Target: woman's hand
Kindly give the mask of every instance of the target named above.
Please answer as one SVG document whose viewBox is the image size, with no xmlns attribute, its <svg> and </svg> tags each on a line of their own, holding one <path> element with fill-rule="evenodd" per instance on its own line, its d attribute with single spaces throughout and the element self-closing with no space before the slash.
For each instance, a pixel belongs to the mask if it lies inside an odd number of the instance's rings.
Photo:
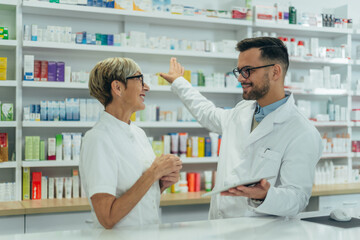
<svg viewBox="0 0 360 240">
<path fill-rule="evenodd" d="M 171 58 L 170 61 L 170 66 L 169 71 L 166 75 L 166 73 L 160 73 L 161 78 L 162 77 L 171 84 L 172 84 L 175 79 L 184 75 L 184 68 L 181 64 L 177 62 L 176 58 Z"/>
<path fill-rule="evenodd" d="M 168 155 L 163 155 L 159 157 L 156 157 L 153 163 L 150 168 L 153 170 L 155 175 L 156 179 L 159 179 L 172 173 L 180 171 L 182 167 L 182 162 L 179 157 L 176 156 L 171 154 L 166 154 Z M 170 180 L 173 178 L 173 174 L 166 179 Z"/>
<path fill-rule="evenodd" d="M 162 192 L 167 188 L 179 181 L 180 176 L 179 171 L 175 171 L 177 172 L 174 172 L 162 177 L 160 180 L 160 184 L 161 192 Z"/>
</svg>

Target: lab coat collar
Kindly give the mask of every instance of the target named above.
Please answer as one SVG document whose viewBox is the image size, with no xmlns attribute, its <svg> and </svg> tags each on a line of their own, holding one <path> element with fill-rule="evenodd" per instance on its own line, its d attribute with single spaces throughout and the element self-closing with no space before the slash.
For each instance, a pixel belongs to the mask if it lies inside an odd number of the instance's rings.
<svg viewBox="0 0 360 240">
<path fill-rule="evenodd" d="M 122 132 L 123 132 L 129 136 L 131 136 L 132 135 L 131 130 L 132 126 L 132 122 L 129 123 L 131 124 L 128 124 L 118 119 L 105 111 L 103 111 L 100 118 L 100 122 L 104 123 L 112 129 L 111 131 L 116 132 L 118 132 L 113 130 L 117 129 Z"/>
<path fill-rule="evenodd" d="M 294 102 L 293 94 L 289 93 L 289 97 L 287 101 L 287 102 L 271 113 L 266 116 L 261 122 L 250 134 L 247 142 L 246 147 L 250 145 L 268 134 L 273 130 L 275 122 L 276 123 L 281 123 L 287 120 L 291 115 L 291 109 L 293 109 L 295 100 Z"/>
</svg>

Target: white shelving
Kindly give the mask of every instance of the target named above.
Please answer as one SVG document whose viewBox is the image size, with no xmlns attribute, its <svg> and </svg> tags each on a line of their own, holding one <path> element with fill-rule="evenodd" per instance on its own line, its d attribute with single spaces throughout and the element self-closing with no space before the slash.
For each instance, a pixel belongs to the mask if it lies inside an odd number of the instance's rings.
<svg viewBox="0 0 360 240">
<path fill-rule="evenodd" d="M 43 15 L 73 17 L 75 13 L 78 18 L 91 18 L 105 20 L 128 21 L 134 21 L 134 20 L 147 23 L 176 26 L 202 27 L 209 28 L 223 28 L 236 30 L 242 27 L 251 26 L 252 22 L 233 19 L 211 18 L 203 16 L 187 16 L 171 14 L 131 11 L 105 8 L 58 4 L 52 4 L 44 2 L 33 2 L 23 1 L 23 13 L 29 13 Z"/>
<path fill-rule="evenodd" d="M 16 7 L 14 6 L 18 6 L 17 5 L 18 0 L 0 0 L 0 5 L 11 6 Z"/>
<path fill-rule="evenodd" d="M 360 122 L 352 122 L 352 125 L 355 127 L 360 127 Z"/>
<path fill-rule="evenodd" d="M 16 87 L 17 85 L 17 84 L 16 80 L 0 80 L 0 87 Z"/>
<path fill-rule="evenodd" d="M 79 162 L 49 161 L 22 161 L 23 155 L 23 143 L 17 139 L 23 139 L 27 133 L 61 132 L 62 128 L 68 128 L 85 130 L 94 126 L 95 122 L 77 122 L 73 121 L 59 122 L 22 122 L 21 110 L 23 106 L 37 102 L 41 99 L 51 100 L 51 94 L 60 95 L 56 89 L 61 89 L 67 97 L 84 97 L 88 90 L 87 84 L 75 83 L 43 82 L 22 82 L 22 66 L 17 64 L 22 62 L 23 54 L 47 55 L 42 57 L 54 60 L 64 61 L 71 66 L 73 71 L 83 70 L 81 63 L 86 65 L 86 71 L 90 70 L 93 65 L 92 59 L 98 55 L 135 57 L 141 60 L 142 56 L 147 55 L 152 61 L 140 64 L 146 74 L 168 68 L 168 62 L 159 64 L 167 57 L 173 56 L 184 57 L 190 66 L 195 65 L 193 70 L 210 65 L 213 71 L 203 71 L 206 73 L 227 71 L 233 68 L 239 53 L 220 53 L 166 50 L 155 49 L 56 43 L 23 41 L 19 40 L 0 40 L 0 49 L 12 50 L 17 53 L 16 60 L 11 62 L 17 73 L 14 77 L 18 81 L 0 81 L 0 87 L 14 87 L 16 91 L 17 120 L 13 122 L 0 122 L 0 128 L 7 127 L 16 127 L 16 154 L 17 162 L 7 163 L 16 168 L 17 173 L 16 182 L 21 188 L 21 167 L 77 167 Z M 52 17 L 59 17 L 67 18 L 64 23 L 52 22 L 48 25 L 71 25 L 75 31 L 103 32 L 114 33 L 118 31 L 127 32 L 131 30 L 147 31 L 148 36 L 163 35 L 171 37 L 172 31 L 181 32 L 186 28 L 185 34 L 180 34 L 185 39 L 186 34 L 191 34 L 191 39 L 218 41 L 224 39 L 234 39 L 239 40 L 252 35 L 254 31 L 275 32 L 279 35 L 292 35 L 304 38 L 313 37 L 325 38 L 332 44 L 338 47 L 341 38 L 347 39 L 344 43 L 351 47 L 351 39 L 360 39 L 360 32 L 347 29 L 305 27 L 294 25 L 261 24 L 241 20 L 142 12 L 103 8 L 50 3 L 24 0 L 21 7 L 17 13 L 17 33 L 21 33 L 24 24 L 38 24 L 42 27 L 47 24 L 42 21 L 46 16 L 50 22 Z M 349 73 L 351 69 L 360 66 L 360 62 L 346 59 L 292 58 L 290 66 L 298 69 L 321 68 L 325 65 L 330 65 L 336 72 L 345 70 Z M 350 109 L 352 94 L 342 89 L 314 89 L 310 91 L 291 89 L 295 96 L 318 101 L 324 101 L 328 96 L 332 96 Z M 205 131 L 198 122 L 132 122 L 147 131 L 152 132 L 178 131 L 199 132 Z M 200 92 L 208 94 L 220 106 L 234 106 L 242 93 L 242 88 L 220 88 L 196 87 Z M 168 103 L 167 99 L 175 101 L 176 96 L 169 97 L 171 92 L 169 86 L 150 86 L 150 94 L 146 97 L 151 101 L 153 97 L 171 109 L 173 103 Z M 312 122 L 321 131 L 331 128 L 332 133 L 342 132 L 345 128 L 351 134 L 352 126 L 359 127 L 360 123 L 344 122 Z M 217 163 L 218 157 L 204 158 L 182 158 L 184 164 L 207 164 Z M 351 158 L 357 154 L 344 153 L 342 154 L 326 154 L 321 157 L 325 159 L 340 158 L 348 158 L 348 167 L 352 164 Z M 19 1 L 7 0 L 0 0 L 0 5 L 7 9 L 15 9 Z M 43 92 L 49 95 L 44 97 L 32 95 L 32 92 Z M 85 90 L 76 92 L 83 96 L 73 96 L 71 89 Z M 114 26 L 107 29 L 107 23 L 119 23 L 114 31 Z M 219 35 L 214 37 L 216 31 L 225 32 L 225 36 Z M 87 23 L 91 21 L 99 21 L 93 26 Z M 104 24 L 104 29 L 97 28 L 99 23 Z M 174 38 L 181 38 L 175 34 Z M 201 35 L 203 30 L 208 31 Z M 71 58 L 76 55 L 76 60 Z M 17 198 L 22 198 L 20 193 Z M 217 93 L 216 97 L 211 93 Z"/>
<path fill-rule="evenodd" d="M 29 81 L 23 81 L 22 84 L 23 87 L 36 88 L 50 88 L 69 89 L 88 89 L 88 85 L 85 83 L 76 83 L 52 82 L 47 82 Z"/>
<path fill-rule="evenodd" d="M 293 94 L 298 95 L 312 95 L 327 96 L 325 97 L 332 96 L 345 96 L 349 95 L 348 91 L 345 89 L 330 89 L 318 88 L 310 90 L 291 89 L 291 88 L 287 90 L 291 91 Z"/>
<path fill-rule="evenodd" d="M 352 152 L 351 155 L 351 157 L 358 158 L 360 158 L 360 152 Z"/>
<path fill-rule="evenodd" d="M 22 161 L 22 167 L 75 167 L 79 166 L 79 161 L 60 161 L 46 160 L 44 161 Z"/>
<path fill-rule="evenodd" d="M 346 158 L 350 157 L 350 153 L 324 153 L 321 157 L 321 159 L 326 159 L 341 158 Z"/>
<path fill-rule="evenodd" d="M 200 164 L 205 163 L 203 164 L 208 163 L 217 163 L 218 161 L 218 157 L 199 157 L 197 158 L 193 157 L 195 158 L 181 158 L 183 164 Z"/>
<path fill-rule="evenodd" d="M 0 49 L 4 50 L 11 49 L 15 49 L 17 45 L 17 40 L 0 40 Z"/>
<path fill-rule="evenodd" d="M 16 127 L 17 124 L 16 121 L 0 121 L 0 127 Z"/>
<path fill-rule="evenodd" d="M 337 122 L 333 121 L 325 122 L 315 122 L 313 121 L 314 126 L 319 127 L 347 127 L 351 126 L 351 123 L 349 122 Z"/>
<path fill-rule="evenodd" d="M 284 34 L 288 36 L 289 32 L 292 32 L 296 31 L 297 34 L 301 34 L 302 36 L 311 37 L 323 37 L 330 38 L 339 37 L 346 34 L 352 34 L 354 30 L 350 29 L 340 29 L 321 27 L 309 27 L 297 25 L 289 24 L 276 24 L 258 23 L 254 23 L 254 25 L 253 26 L 255 30 L 265 31 L 269 31 L 269 29 L 272 29 L 280 34 Z"/>
<path fill-rule="evenodd" d="M 96 52 L 115 53 L 119 53 L 155 55 L 176 56 L 205 58 L 222 59 L 237 60 L 237 53 L 221 53 L 205 52 L 187 51 L 169 50 L 157 49 L 141 48 L 129 47 L 107 46 L 94 45 L 78 44 L 58 43 L 50 42 L 41 42 L 23 41 L 23 49 L 42 49 L 59 50 L 72 52 L 75 51 Z"/>
<path fill-rule="evenodd" d="M 90 128 L 94 126 L 95 122 L 91 122 L 71 121 L 23 121 L 23 127 L 28 127 L 51 128 Z M 202 128 L 202 127 L 199 123 L 195 122 L 132 122 L 136 125 L 142 128 Z"/>
<path fill-rule="evenodd" d="M 9 162 L 0 162 L 0 169 L 9 168 L 16 168 L 17 166 L 17 162 L 7 161 Z"/>
<path fill-rule="evenodd" d="M 90 128 L 94 126 L 95 122 L 90 122 L 72 121 L 23 121 L 23 127 L 34 127 L 47 128 L 51 127 L 62 128 Z"/>
</svg>

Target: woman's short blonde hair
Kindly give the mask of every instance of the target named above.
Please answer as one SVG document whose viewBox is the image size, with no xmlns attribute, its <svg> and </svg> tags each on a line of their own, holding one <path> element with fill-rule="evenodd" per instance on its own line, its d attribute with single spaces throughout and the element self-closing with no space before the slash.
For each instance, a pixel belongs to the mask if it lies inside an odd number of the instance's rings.
<svg viewBox="0 0 360 240">
<path fill-rule="evenodd" d="M 133 59 L 127 58 L 116 57 L 114 58 L 108 58 L 104 60 L 97 63 L 90 73 L 89 80 L 89 85 L 90 95 L 94 97 L 102 103 L 105 107 L 112 102 L 113 98 L 111 91 L 111 83 L 115 80 L 125 83 L 125 89 L 127 86 L 127 82 L 126 78 L 132 76 L 138 72 L 141 72 L 141 70 L 137 63 Z"/>
</svg>

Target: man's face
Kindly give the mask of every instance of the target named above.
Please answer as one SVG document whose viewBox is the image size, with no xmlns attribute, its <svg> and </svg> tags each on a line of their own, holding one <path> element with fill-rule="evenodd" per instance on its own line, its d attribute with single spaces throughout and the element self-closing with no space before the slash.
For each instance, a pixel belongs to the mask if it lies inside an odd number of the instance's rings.
<svg viewBox="0 0 360 240">
<path fill-rule="evenodd" d="M 246 79 L 239 73 L 238 81 L 242 84 L 243 92 L 243 99 L 248 100 L 258 100 L 265 96 L 269 92 L 270 88 L 270 80 L 268 74 L 268 72 L 271 67 L 262 68 L 258 69 L 250 70 L 250 76 Z M 256 67 L 267 65 L 268 63 L 261 61 L 260 56 L 261 54 L 259 48 L 253 48 L 240 53 L 238 59 L 238 66 L 237 64 L 238 69 L 245 67 L 251 68 Z"/>
</svg>

